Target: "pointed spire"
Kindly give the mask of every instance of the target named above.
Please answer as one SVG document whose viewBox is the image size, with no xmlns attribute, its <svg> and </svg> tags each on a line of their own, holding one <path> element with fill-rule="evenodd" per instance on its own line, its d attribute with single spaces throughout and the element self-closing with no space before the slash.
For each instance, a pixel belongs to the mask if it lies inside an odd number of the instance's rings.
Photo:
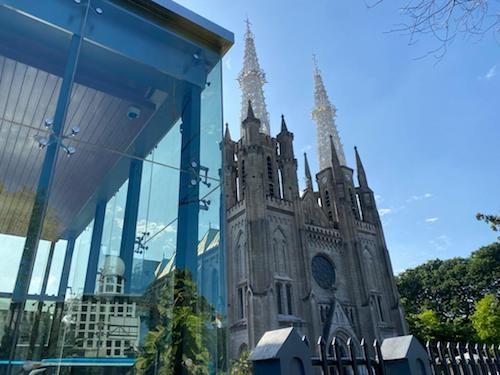
<svg viewBox="0 0 500 375">
<path fill-rule="evenodd" d="M 334 145 L 333 135 L 330 135 L 329 138 L 331 154 L 331 164 L 333 168 L 334 175 L 340 169 L 341 165 L 339 160 L 337 151 Z"/>
<path fill-rule="evenodd" d="M 247 114 L 246 119 L 256 119 L 253 109 L 251 101 L 252 100 L 248 100 L 247 110 Z"/>
<path fill-rule="evenodd" d="M 261 69 L 255 48 L 254 35 L 251 30 L 250 22 L 247 18 L 246 22 L 245 45 L 243 67 L 238 77 L 238 79 L 242 93 L 241 116 L 242 123 L 248 111 L 248 101 L 251 97 L 256 116 L 261 122 L 260 132 L 270 135 L 270 124 L 264 94 L 263 87 L 266 82 L 265 72 Z M 241 128 L 241 133 L 244 133 L 243 128 Z"/>
<path fill-rule="evenodd" d="M 368 188 L 368 184 L 366 174 L 360 157 L 356 145 L 354 148 L 355 150 L 356 162 L 358 178 L 358 182 L 360 187 Z"/>
<path fill-rule="evenodd" d="M 225 130 L 224 139 L 227 141 L 231 141 L 231 137 L 228 124 L 227 122 L 225 125 Z"/>
<path fill-rule="evenodd" d="M 281 133 L 288 133 L 288 131 L 284 116 L 282 113 L 281 118 Z"/>
<path fill-rule="evenodd" d="M 310 169 L 307 157 L 307 153 L 304 153 L 304 160 L 306 183 L 306 189 L 313 190 L 312 182 L 312 178 Z"/>
<path fill-rule="evenodd" d="M 331 104 L 322 78 L 321 72 L 317 64 L 316 58 L 313 54 L 313 62 L 314 66 L 313 70 L 314 84 L 314 97 L 315 105 L 312 116 L 316 123 L 317 127 L 317 142 L 319 165 L 321 171 L 331 165 L 331 151 L 328 137 L 332 136 L 336 151 L 341 165 L 346 165 L 345 157 L 342 145 L 335 122 L 336 110 L 335 106 Z"/>
</svg>

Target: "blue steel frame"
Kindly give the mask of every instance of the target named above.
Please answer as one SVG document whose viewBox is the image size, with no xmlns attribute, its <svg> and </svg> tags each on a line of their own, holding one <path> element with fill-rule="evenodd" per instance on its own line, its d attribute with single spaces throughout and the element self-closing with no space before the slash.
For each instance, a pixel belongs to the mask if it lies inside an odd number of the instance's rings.
<svg viewBox="0 0 500 375">
<path fill-rule="evenodd" d="M 177 230 L 177 250 L 175 260 L 177 269 L 185 269 L 190 271 L 192 279 L 196 281 L 197 263 L 198 229 L 199 206 L 200 138 L 201 91 L 198 87 L 193 86 L 190 91 L 186 96 L 183 108 L 181 130 L 182 137 L 181 144 L 181 157 L 179 187 L 178 225 Z"/>
</svg>

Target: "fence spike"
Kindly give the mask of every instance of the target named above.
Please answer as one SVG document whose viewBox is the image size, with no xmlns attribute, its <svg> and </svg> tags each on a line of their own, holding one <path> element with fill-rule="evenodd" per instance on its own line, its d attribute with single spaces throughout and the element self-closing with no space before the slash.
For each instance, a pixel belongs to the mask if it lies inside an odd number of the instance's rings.
<svg viewBox="0 0 500 375">
<path fill-rule="evenodd" d="M 438 340 L 436 347 L 438 355 L 439 361 L 440 366 L 445 375 L 451 375 L 449 369 L 443 350 L 442 343 L 439 341 Z"/>
<path fill-rule="evenodd" d="M 480 369 L 481 369 L 482 374 L 488 374 L 488 372 L 484 358 L 482 350 L 482 346 L 480 344 L 476 343 L 475 345 L 475 349 L 477 353 L 478 360 Z"/>
<path fill-rule="evenodd" d="M 460 359 L 460 367 L 464 375 L 470 375 L 470 370 L 465 357 L 463 347 L 460 343 L 457 343 L 456 348 L 458 352 Z"/>
<path fill-rule="evenodd" d="M 500 373 L 500 359 L 499 352 L 493 343 L 491 346 L 491 352 L 493 359 L 494 366 L 496 369 L 497 373 Z"/>
<path fill-rule="evenodd" d="M 303 337 L 302 335 L 302 342 L 304 342 L 308 348 L 310 345 L 310 344 L 309 340 L 305 334 Z"/>
<path fill-rule="evenodd" d="M 347 343 L 350 359 L 352 363 L 352 367 L 353 373 L 354 375 L 358 375 L 359 374 L 358 369 L 356 351 L 355 344 L 350 336 L 347 341 Z"/>
<path fill-rule="evenodd" d="M 326 343 L 323 337 L 321 336 L 320 336 L 317 343 L 319 354 L 320 363 L 323 374 L 324 375 L 329 375 L 328 365 L 327 364 L 326 347 Z"/>
<path fill-rule="evenodd" d="M 482 351 L 483 351 L 485 356 L 486 366 L 489 370 L 491 374 L 495 374 L 497 372 L 495 368 L 495 364 L 492 357 L 488 347 L 487 344 L 483 344 Z"/>
<path fill-rule="evenodd" d="M 383 357 L 381 351 L 380 345 L 377 339 L 375 339 L 373 344 L 375 352 L 376 360 L 377 366 L 378 364 L 379 372 L 382 375 L 386 374 L 385 369 Z"/>
<path fill-rule="evenodd" d="M 468 354 L 468 363 L 471 369 L 473 375 L 479 375 L 478 368 L 475 360 L 473 351 L 471 347 L 470 343 L 466 343 L 465 347 Z"/>
<path fill-rule="evenodd" d="M 458 370 L 458 365 L 454 351 L 454 347 L 452 346 L 451 342 L 447 342 L 446 347 L 446 351 L 448 356 L 448 360 L 450 364 L 453 375 L 460 375 L 459 368 Z"/>
<path fill-rule="evenodd" d="M 340 346 L 341 345 L 338 341 L 337 337 L 333 337 L 332 344 L 333 352 L 335 356 L 335 360 L 334 364 L 338 375 L 343 375 L 345 374 L 343 365 L 342 360 L 342 356 Z"/>
<path fill-rule="evenodd" d="M 368 374 L 368 375 L 372 375 L 373 374 L 373 370 L 372 366 L 371 359 L 369 351 L 369 347 L 365 339 L 363 338 L 362 337 L 361 343 L 362 351 L 363 349 L 364 358 Z"/>
<path fill-rule="evenodd" d="M 431 342 L 429 341 L 427 341 L 426 346 L 427 353 L 429 357 L 430 367 L 431 365 L 431 371 L 433 375 L 440 374 L 438 366 L 437 368 L 436 358 L 434 354 L 434 353 Z"/>
</svg>

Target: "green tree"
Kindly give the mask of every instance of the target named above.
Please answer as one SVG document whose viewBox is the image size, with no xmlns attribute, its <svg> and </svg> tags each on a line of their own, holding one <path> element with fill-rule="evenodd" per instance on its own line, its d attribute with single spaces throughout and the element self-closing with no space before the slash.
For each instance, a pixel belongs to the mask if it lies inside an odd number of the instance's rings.
<svg viewBox="0 0 500 375">
<path fill-rule="evenodd" d="M 479 221 L 483 221 L 488 224 L 489 224 L 491 229 L 496 232 L 500 231 L 500 215 L 490 215 L 479 213 L 476 214 L 476 219 Z M 498 238 L 500 241 L 500 236 Z"/>
<path fill-rule="evenodd" d="M 476 304 L 476 312 L 471 316 L 472 324 L 481 340 L 485 342 L 497 344 L 500 340 L 500 301 L 494 294 L 487 294 Z"/>
<path fill-rule="evenodd" d="M 438 316 L 434 310 L 427 309 L 418 314 L 410 314 L 408 317 L 409 324 L 413 332 L 418 332 L 418 338 L 425 342 L 428 340 L 435 341 L 442 335 L 441 331 L 442 327 Z"/>
<path fill-rule="evenodd" d="M 476 309 L 475 303 L 487 294 L 498 295 L 500 288 L 500 243 L 493 243 L 472 253 L 469 258 L 455 258 L 447 260 L 432 260 L 400 274 L 396 279 L 401 298 L 402 304 L 407 314 L 407 318 L 411 332 L 423 340 L 432 339 L 447 341 L 475 341 L 477 337 L 475 329 L 472 325 L 471 318 Z M 435 317 L 430 314 L 431 310 Z"/>
<path fill-rule="evenodd" d="M 150 324 L 150 332 L 146 335 L 144 345 L 137 359 L 136 368 L 138 374 L 159 374 L 163 375 L 180 374 L 209 374 L 210 355 L 207 348 L 211 345 L 208 340 L 211 335 L 208 331 L 210 326 L 210 313 L 213 309 L 208 305 L 207 300 L 198 296 L 195 283 L 191 279 L 189 272 L 176 270 L 172 275 L 167 276 L 159 288 L 159 300 L 155 303 L 153 297 L 149 304 L 153 318 Z M 153 296 L 158 292 L 152 291 Z"/>
</svg>

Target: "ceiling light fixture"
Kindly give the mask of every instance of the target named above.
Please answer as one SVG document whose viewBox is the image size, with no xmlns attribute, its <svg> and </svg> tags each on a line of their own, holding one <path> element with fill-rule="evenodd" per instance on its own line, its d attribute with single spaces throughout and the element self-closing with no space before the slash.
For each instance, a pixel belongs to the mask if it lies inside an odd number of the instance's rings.
<svg viewBox="0 0 500 375">
<path fill-rule="evenodd" d="M 69 157 L 75 154 L 77 150 L 74 146 L 68 146 L 64 144 L 64 140 L 68 138 L 75 137 L 80 133 L 80 128 L 76 125 L 71 127 L 70 133 L 66 135 L 59 136 L 53 131 L 54 119 L 52 118 L 45 118 L 43 124 L 45 128 L 49 130 L 50 134 L 46 137 L 38 134 L 34 136 L 35 141 L 37 142 L 40 149 L 43 149 L 53 144 L 57 143 L 64 151 L 68 157 Z"/>
</svg>

